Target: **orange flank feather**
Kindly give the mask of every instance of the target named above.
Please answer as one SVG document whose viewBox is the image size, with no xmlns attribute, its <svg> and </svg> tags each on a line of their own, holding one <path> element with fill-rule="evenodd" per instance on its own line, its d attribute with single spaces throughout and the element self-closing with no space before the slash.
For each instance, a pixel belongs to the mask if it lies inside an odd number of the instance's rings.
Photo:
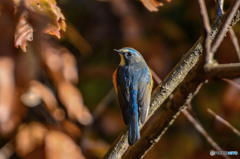
<svg viewBox="0 0 240 159">
<path fill-rule="evenodd" d="M 117 74 L 118 68 L 114 71 L 113 76 L 113 83 L 115 90 L 115 91 L 118 95 L 117 86 L 118 88 L 117 83 Z"/>
</svg>

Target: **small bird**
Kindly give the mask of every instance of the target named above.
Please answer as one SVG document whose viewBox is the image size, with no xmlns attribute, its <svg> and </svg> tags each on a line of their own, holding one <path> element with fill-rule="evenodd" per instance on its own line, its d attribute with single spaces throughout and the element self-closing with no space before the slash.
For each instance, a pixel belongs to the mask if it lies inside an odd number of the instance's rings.
<svg viewBox="0 0 240 159">
<path fill-rule="evenodd" d="M 117 50 L 113 50 L 120 55 L 120 63 L 116 70 L 114 71 L 113 76 L 113 80 L 114 86 L 116 91 L 123 116 L 124 122 L 128 127 L 129 131 L 128 136 L 128 141 L 129 145 L 133 145 L 140 137 L 139 126 L 139 122 L 144 123 L 147 115 L 150 103 L 152 88 L 153 82 L 151 72 L 142 55 L 136 50 L 132 48 L 127 47 Z"/>
</svg>

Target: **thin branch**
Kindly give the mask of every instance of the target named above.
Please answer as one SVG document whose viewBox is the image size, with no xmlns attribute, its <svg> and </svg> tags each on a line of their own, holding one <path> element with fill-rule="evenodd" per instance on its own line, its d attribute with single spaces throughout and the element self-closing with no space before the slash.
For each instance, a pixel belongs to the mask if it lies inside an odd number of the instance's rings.
<svg viewBox="0 0 240 159">
<path fill-rule="evenodd" d="M 234 28 L 230 28 L 229 30 L 229 34 L 232 41 L 234 47 L 238 56 L 238 57 L 240 61 L 240 51 L 239 42 L 237 37 L 233 29 Z"/>
<path fill-rule="evenodd" d="M 156 72 L 151 69 L 151 72 L 154 80 L 159 86 L 162 82 L 162 81 L 158 76 Z"/>
<path fill-rule="evenodd" d="M 226 79 L 224 79 L 222 80 L 228 83 L 236 88 L 240 90 L 240 84 L 239 84 L 236 82 L 232 80 Z"/>
<path fill-rule="evenodd" d="M 206 33 L 205 45 L 203 46 L 205 46 L 206 54 L 206 64 L 208 64 L 212 63 L 213 59 L 213 54 L 210 52 L 211 42 L 210 36 L 211 28 L 208 15 L 206 6 L 205 1 L 206 0 L 198 0 L 199 6 L 200 6 L 200 10 L 203 21 L 204 26 Z"/>
<path fill-rule="evenodd" d="M 240 61 L 240 49 L 238 39 L 232 27 L 230 27 L 229 30 L 229 34 L 234 47 L 238 56 L 238 57 Z M 224 0 L 216 0 L 217 2 L 217 18 L 221 18 L 224 13 L 223 7 L 224 3 Z"/>
<path fill-rule="evenodd" d="M 204 0 L 198 0 L 199 6 L 200 6 L 200 10 L 203 21 L 204 27 L 207 33 L 210 33 L 211 32 L 211 28 L 208 15 L 206 5 Z"/>
<path fill-rule="evenodd" d="M 226 78 L 239 77 L 240 75 L 240 63 L 229 63 L 227 64 L 217 64 L 208 68 L 207 72 L 209 77 Z"/>
<path fill-rule="evenodd" d="M 99 103 L 96 107 L 96 108 L 93 114 L 95 119 L 97 119 L 104 111 L 109 103 L 112 102 L 113 98 L 114 100 L 114 88 L 110 89 L 108 93 L 106 95 Z"/>
<path fill-rule="evenodd" d="M 209 114 L 211 114 L 214 118 L 215 116 L 215 119 L 227 127 L 232 130 L 232 132 L 236 134 L 236 135 L 240 137 L 240 131 L 238 130 L 227 121 L 220 116 L 218 115 L 210 109 L 208 108 L 207 110 Z"/>
<path fill-rule="evenodd" d="M 235 1 L 230 9 L 230 11 L 228 15 L 227 16 L 227 17 L 223 23 L 225 25 L 223 25 L 218 33 L 218 34 L 215 39 L 217 40 L 213 43 L 211 51 L 214 54 L 215 53 L 222 41 L 227 32 L 229 27 L 231 24 L 235 14 L 240 10 L 238 10 L 240 5 L 240 1 L 239 0 L 235 0 Z"/>
<path fill-rule="evenodd" d="M 155 90 L 155 94 L 152 98 L 151 105 L 148 116 L 148 121 L 144 125 L 140 126 L 142 129 L 141 133 L 142 135 L 139 141 L 133 146 L 129 147 L 127 137 L 128 132 L 124 131 L 122 135 L 118 138 L 106 155 L 105 158 L 109 159 L 132 158 L 140 158 L 144 156 L 155 144 L 155 143 L 159 141 L 164 133 L 168 129 L 169 125 L 173 124 L 175 118 L 180 111 L 180 109 L 184 107 L 186 103 L 192 100 L 193 96 L 192 96 L 198 87 L 200 87 L 205 80 L 203 76 L 204 72 L 203 67 L 204 61 L 202 56 L 203 50 L 202 46 L 203 38 L 200 38 L 192 48 L 184 55 L 180 61 L 175 67 L 171 73 L 164 79 L 161 85 Z M 220 23 L 213 27 L 211 37 L 213 40 L 220 27 L 219 28 Z M 232 25 L 240 20 L 240 10 L 235 16 L 231 24 Z M 169 100 L 171 96 L 174 97 Z"/>
<path fill-rule="evenodd" d="M 207 141 L 215 150 L 220 151 L 224 151 L 213 139 L 207 132 L 200 123 L 200 122 L 195 119 L 191 114 L 190 112 L 185 109 L 182 109 L 181 111 L 192 124 L 200 134 L 204 136 L 204 137 Z M 231 159 L 229 157 L 223 154 L 223 157 L 227 159 Z"/>
</svg>

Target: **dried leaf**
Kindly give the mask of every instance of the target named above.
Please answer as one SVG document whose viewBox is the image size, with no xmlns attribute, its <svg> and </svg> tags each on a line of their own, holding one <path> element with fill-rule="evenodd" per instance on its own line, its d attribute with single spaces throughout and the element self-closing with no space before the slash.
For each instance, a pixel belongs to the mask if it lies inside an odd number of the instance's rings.
<svg viewBox="0 0 240 159">
<path fill-rule="evenodd" d="M 67 134 L 68 134 L 73 138 L 79 138 L 81 134 L 81 130 L 80 129 L 75 123 L 68 120 L 66 120 L 62 122 L 63 129 L 64 129 Z"/>
<path fill-rule="evenodd" d="M 12 0 L 12 1 L 14 5 L 14 12 L 16 13 L 20 5 L 20 0 Z"/>
<path fill-rule="evenodd" d="M 46 138 L 45 143 L 46 158 L 49 159 L 85 159 L 85 158 L 82 153 L 80 148 L 76 145 L 72 139 L 63 133 L 61 132 L 55 131 L 51 131 L 47 134 Z"/>
<path fill-rule="evenodd" d="M 45 136 L 48 130 L 47 129 L 44 125 L 41 124 L 36 122 L 33 122 L 27 125 L 22 125 L 19 130 L 16 136 L 16 152 L 21 156 L 25 156 L 32 152 L 39 147 L 43 145 Z"/>
<path fill-rule="evenodd" d="M 15 36 L 15 47 L 18 48 L 20 47 L 24 53 L 25 51 L 26 53 L 27 42 L 32 41 L 33 39 L 33 29 L 32 27 L 27 20 L 28 16 L 28 13 L 27 12 L 23 12 L 20 17 L 18 23 L 16 27 Z"/>
<path fill-rule="evenodd" d="M 64 81 L 60 83 L 59 83 L 57 87 L 59 96 L 61 101 L 64 105 L 66 107 L 67 111 L 69 117 L 76 120 L 85 125 L 87 125 L 91 123 L 93 119 L 92 120 L 92 116 L 89 111 L 86 107 L 83 102 L 82 96 L 77 88 L 74 87 L 71 83 Z"/>
<path fill-rule="evenodd" d="M 20 110 L 22 108 L 18 102 L 16 98 L 18 97 L 17 88 L 16 90 L 14 75 L 14 66 L 13 59 L 9 58 L 2 58 L 4 57 L 0 58 L 0 134 L 2 135 L 6 135 L 13 131 L 20 119 L 21 114 L 22 114 Z"/>
<path fill-rule="evenodd" d="M 48 87 L 37 81 L 31 81 L 30 86 L 29 92 L 30 90 L 30 92 L 35 94 L 39 96 L 45 104 L 45 105 L 47 108 L 47 109 L 54 118 L 59 121 L 64 119 L 65 118 L 65 114 L 63 110 L 58 107 L 58 104 L 56 99 L 53 93 Z"/>
<path fill-rule="evenodd" d="M 147 9 L 152 12 L 157 12 L 158 11 L 158 7 L 163 6 L 165 2 L 171 2 L 171 0 L 140 0 Z"/>
<path fill-rule="evenodd" d="M 15 4 L 13 5 L 17 5 L 17 7 L 20 3 L 20 0 L 13 0 L 11 1 Z"/>
<path fill-rule="evenodd" d="M 43 42 L 42 41 L 41 50 L 41 55 L 44 63 L 48 69 L 48 71 L 51 77 L 55 83 L 58 83 L 64 80 L 62 69 L 63 67 L 63 63 L 61 55 L 59 51 L 59 50 L 58 46 L 55 45 L 48 40 Z"/>
<path fill-rule="evenodd" d="M 49 22 L 45 23 L 47 24 L 43 29 L 45 33 L 56 36 L 58 38 L 62 37 L 61 36 L 61 32 L 63 32 L 67 29 L 66 28 L 65 18 L 57 4 L 55 0 L 25 0 L 25 2 L 26 8 L 30 9 L 32 12 L 43 15 L 43 16 L 48 18 Z"/>
<path fill-rule="evenodd" d="M 61 54 L 63 62 L 63 75 L 65 79 L 65 80 L 75 83 L 79 82 L 78 81 L 78 74 L 77 70 L 76 61 L 74 57 L 66 48 L 62 48 L 61 51 L 62 54 Z"/>
<path fill-rule="evenodd" d="M 73 83 L 77 83 L 78 81 L 78 74 L 76 61 L 74 57 L 69 51 L 68 49 L 59 46 L 50 42 L 44 42 L 42 45 L 43 51 L 41 52 L 42 58 L 43 56 L 43 61 L 47 67 L 52 78 L 55 82 L 56 83 L 58 83 L 64 80 L 69 81 Z"/>
<path fill-rule="evenodd" d="M 102 140 L 94 138 L 94 139 L 87 136 L 88 137 L 83 138 L 82 143 L 82 145 L 89 155 L 90 153 L 91 155 L 91 157 L 94 158 L 103 158 L 110 146 L 105 142 Z"/>
</svg>

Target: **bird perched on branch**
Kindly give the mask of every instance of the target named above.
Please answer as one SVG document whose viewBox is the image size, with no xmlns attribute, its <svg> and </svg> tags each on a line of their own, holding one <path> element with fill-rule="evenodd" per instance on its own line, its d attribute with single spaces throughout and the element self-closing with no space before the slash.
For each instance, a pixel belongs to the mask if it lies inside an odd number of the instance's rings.
<svg viewBox="0 0 240 159">
<path fill-rule="evenodd" d="M 140 137 L 139 126 L 139 122 L 144 123 L 147 115 L 150 103 L 152 88 L 153 83 L 152 78 L 151 72 L 142 55 L 136 50 L 132 48 L 124 48 L 117 50 L 113 50 L 120 55 L 120 63 L 118 67 L 113 74 L 113 81 L 116 92 L 118 96 L 119 102 L 121 108 L 124 121 L 128 128 L 129 129 L 128 138 L 129 145 L 133 145 Z"/>
</svg>

